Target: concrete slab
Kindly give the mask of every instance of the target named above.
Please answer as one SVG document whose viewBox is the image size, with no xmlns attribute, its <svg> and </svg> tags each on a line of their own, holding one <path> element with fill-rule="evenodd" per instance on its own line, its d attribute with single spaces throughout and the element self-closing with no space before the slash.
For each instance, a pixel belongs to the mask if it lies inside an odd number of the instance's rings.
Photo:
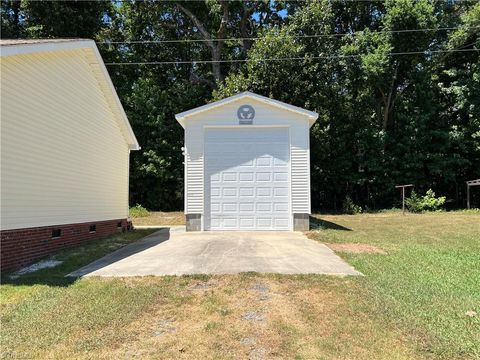
<svg viewBox="0 0 480 360">
<path fill-rule="evenodd" d="M 173 227 L 159 230 L 153 234 L 108 255 L 68 275 L 76 277 L 85 276 L 116 276 L 120 277 L 131 276 L 200 274 L 231 274 L 249 271 L 267 273 L 300 274 L 362 275 L 345 262 L 326 246 L 309 239 L 302 232 L 185 232 L 183 227 Z"/>
</svg>

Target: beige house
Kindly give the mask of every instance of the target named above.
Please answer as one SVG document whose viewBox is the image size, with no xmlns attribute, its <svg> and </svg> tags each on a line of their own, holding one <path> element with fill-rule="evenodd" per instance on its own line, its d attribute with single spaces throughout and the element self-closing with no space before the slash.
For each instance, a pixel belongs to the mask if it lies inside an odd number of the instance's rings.
<svg viewBox="0 0 480 360">
<path fill-rule="evenodd" d="M 95 43 L 90 40 L 53 40 L 1 40 L 1 253 L 2 269 L 18 267 L 59 248 L 127 229 L 128 204 L 129 152 L 140 149 Z"/>
</svg>

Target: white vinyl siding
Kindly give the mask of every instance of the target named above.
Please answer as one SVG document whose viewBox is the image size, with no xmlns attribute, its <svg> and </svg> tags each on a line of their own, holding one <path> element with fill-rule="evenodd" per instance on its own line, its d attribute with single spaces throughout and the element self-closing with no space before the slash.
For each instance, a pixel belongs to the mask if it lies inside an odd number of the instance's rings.
<svg viewBox="0 0 480 360">
<path fill-rule="evenodd" d="M 309 118 L 301 114 L 264 103 L 252 98 L 237 100 L 215 108 L 189 116 L 184 123 L 185 131 L 186 167 L 185 182 L 186 186 L 185 214 L 204 214 L 204 131 L 210 127 L 238 127 L 247 128 L 251 125 L 238 125 L 237 110 L 240 105 L 249 104 L 255 108 L 255 117 L 253 121 L 254 126 L 264 127 L 288 127 L 290 136 L 291 182 L 292 197 L 291 202 L 291 213 L 310 213 L 310 182 L 309 159 Z M 254 131 L 254 127 L 250 127 Z"/>
<path fill-rule="evenodd" d="M 186 190 L 185 209 L 187 214 L 203 214 L 204 183 L 203 178 L 204 157 L 203 148 L 203 127 L 199 124 L 193 124 L 185 133 L 186 168 L 187 170 L 185 176 Z"/>
<path fill-rule="evenodd" d="M 115 105 L 102 90 L 97 67 L 92 69 L 89 52 L 84 50 L 70 50 L 53 52 L 1 57 L 1 220 L 2 230 L 126 218 L 128 214 L 128 170 L 129 146 L 111 108 Z"/>
<path fill-rule="evenodd" d="M 310 169 L 309 136 L 309 124 L 304 122 L 298 124 L 294 127 L 295 131 L 292 131 L 291 139 L 292 145 L 290 149 L 291 155 L 291 171 L 292 175 L 291 180 L 292 208 L 292 213 L 310 213 Z"/>
</svg>

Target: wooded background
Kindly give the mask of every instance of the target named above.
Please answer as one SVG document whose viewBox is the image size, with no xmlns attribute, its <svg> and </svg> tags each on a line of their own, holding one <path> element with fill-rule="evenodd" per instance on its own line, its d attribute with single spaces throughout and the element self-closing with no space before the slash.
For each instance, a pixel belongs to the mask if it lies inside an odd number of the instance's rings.
<svg viewBox="0 0 480 360">
<path fill-rule="evenodd" d="M 393 185 L 412 183 L 420 193 L 432 187 L 438 195 L 446 195 L 449 207 L 465 207 L 466 181 L 480 176 L 480 3 L 476 1 L 387 0 L 383 1 L 220 1 L 78 1 L 62 2 L 1 0 L 1 38 L 92 38 L 97 43 L 142 149 L 131 154 L 130 204 L 139 203 L 152 210 L 174 210 L 183 208 L 183 130 L 174 118 L 174 114 L 241 91 L 248 90 L 318 112 L 321 116 L 311 130 L 312 205 L 316 209 L 338 209 L 347 195 L 355 202 L 371 210 L 398 205 L 399 194 Z M 473 190 L 477 199 L 471 202 L 478 204 L 480 195 Z"/>
</svg>

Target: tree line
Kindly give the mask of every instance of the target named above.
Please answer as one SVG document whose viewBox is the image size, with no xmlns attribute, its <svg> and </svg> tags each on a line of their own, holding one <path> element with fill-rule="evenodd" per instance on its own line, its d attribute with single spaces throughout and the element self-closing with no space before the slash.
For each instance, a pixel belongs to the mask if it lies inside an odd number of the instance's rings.
<svg viewBox="0 0 480 360">
<path fill-rule="evenodd" d="M 465 181 L 480 178 L 480 3 L 476 1 L 447 0 L 443 1 L 416 0 L 354 1 L 341 0 L 293 1 L 250 0 L 162 1 L 13 1 L 1 0 L 1 38 L 93 38 L 97 43 L 142 149 L 131 154 L 130 201 L 154 210 L 182 209 L 183 203 L 183 130 L 174 119 L 174 114 L 238 92 L 248 90 L 318 112 L 321 116 L 311 130 L 311 160 L 312 206 L 317 209 L 338 209 L 347 197 L 360 206 L 376 209 L 397 205 L 399 197 L 394 185 L 412 183 L 420 194 L 431 188 L 438 194 L 446 196 L 448 207 L 462 207 L 465 203 Z M 472 191 L 474 205 L 480 202 L 480 194 Z"/>
</svg>

